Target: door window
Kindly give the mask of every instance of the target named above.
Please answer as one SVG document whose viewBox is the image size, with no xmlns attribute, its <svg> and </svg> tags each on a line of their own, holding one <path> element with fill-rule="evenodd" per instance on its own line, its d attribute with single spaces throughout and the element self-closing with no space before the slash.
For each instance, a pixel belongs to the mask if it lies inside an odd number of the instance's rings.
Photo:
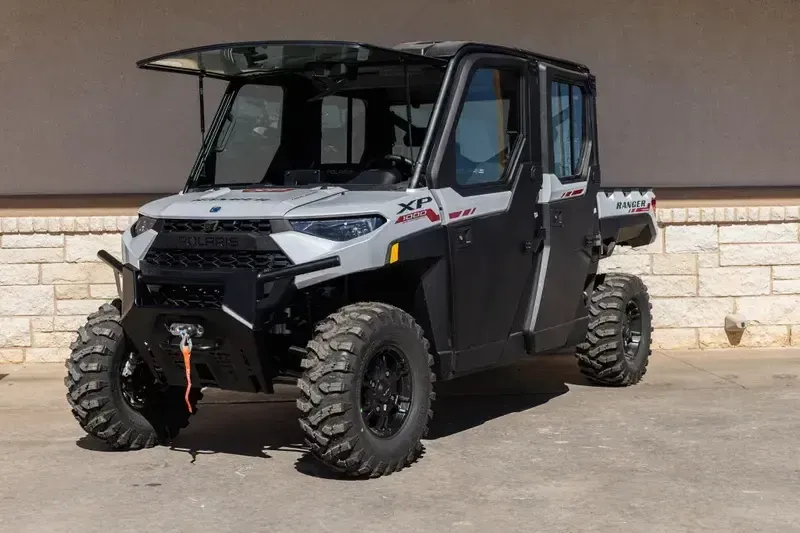
<svg viewBox="0 0 800 533">
<path fill-rule="evenodd" d="M 579 86 L 563 82 L 552 82 L 551 107 L 552 131 L 554 162 L 554 173 L 560 178 L 576 175 L 580 172 L 580 164 L 582 159 L 584 142 L 584 105 L 583 92 Z"/>
<path fill-rule="evenodd" d="M 478 68 L 472 75 L 467 89 L 463 106 L 457 121 L 455 133 L 456 183 L 462 187 L 482 184 L 499 183 L 507 180 L 507 165 L 519 134 L 520 98 L 520 75 L 517 71 L 493 68 Z"/>
</svg>

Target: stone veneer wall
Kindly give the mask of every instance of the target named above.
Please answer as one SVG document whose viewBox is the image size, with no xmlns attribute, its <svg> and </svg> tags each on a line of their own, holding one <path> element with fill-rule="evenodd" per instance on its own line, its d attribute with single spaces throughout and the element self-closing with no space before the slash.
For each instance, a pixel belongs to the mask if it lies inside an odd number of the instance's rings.
<svg viewBox="0 0 800 533">
<path fill-rule="evenodd" d="M 800 346 L 800 207 L 672 208 L 658 210 L 660 229 L 656 243 L 638 250 L 618 248 L 611 258 L 602 261 L 601 271 L 621 271 L 641 275 L 649 287 L 653 302 L 655 349 L 694 349 L 698 348 Z M 96 259 L 96 251 L 101 248 L 120 254 L 120 232 L 128 228 L 136 217 L 25 217 L 0 219 L 0 362 L 59 362 L 65 359 L 76 330 L 99 305 L 117 295 L 112 271 Z M 726 313 L 742 312 L 752 323 L 742 335 L 728 336 L 723 328 Z"/>
<path fill-rule="evenodd" d="M 0 219 L 0 362 L 60 362 L 65 360 L 69 352 L 69 345 L 75 338 L 77 328 L 84 323 L 88 314 L 94 312 L 101 304 L 118 295 L 112 270 L 96 258 L 96 251 L 103 248 L 120 257 L 121 253 L 120 233 L 133 223 L 137 217 L 121 216 L 102 217 L 25 217 Z"/>
<path fill-rule="evenodd" d="M 654 321 L 654 349 L 674 349 L 800 346 L 800 207 L 764 207 L 671 208 L 658 210 L 659 238 L 647 248 L 619 250 L 601 263 L 603 272 L 622 271 L 640 275 L 647 284 L 652 298 Z M 726 334 L 723 318 L 730 313 L 741 313 L 751 322 L 743 334 Z"/>
</svg>

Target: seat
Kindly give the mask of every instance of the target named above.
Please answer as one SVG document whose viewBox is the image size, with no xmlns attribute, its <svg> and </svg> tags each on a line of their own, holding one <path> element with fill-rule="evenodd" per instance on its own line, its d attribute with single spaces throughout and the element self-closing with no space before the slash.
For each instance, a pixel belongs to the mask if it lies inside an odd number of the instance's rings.
<svg viewBox="0 0 800 533">
<path fill-rule="evenodd" d="M 362 172 L 353 178 L 349 183 L 354 184 L 381 185 L 395 185 L 401 183 L 404 179 L 402 173 L 395 169 L 370 169 Z"/>
</svg>

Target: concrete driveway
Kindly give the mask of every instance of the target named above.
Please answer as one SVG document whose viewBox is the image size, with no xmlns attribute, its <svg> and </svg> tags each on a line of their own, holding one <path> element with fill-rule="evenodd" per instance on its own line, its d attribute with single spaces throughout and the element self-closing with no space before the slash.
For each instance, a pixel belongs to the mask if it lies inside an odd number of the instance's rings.
<svg viewBox="0 0 800 533">
<path fill-rule="evenodd" d="M 568 356 L 544 357 L 511 367 L 440 385 L 433 426 L 423 459 L 404 471 L 386 478 L 364 481 L 334 480 L 305 455 L 295 417 L 294 392 L 290 388 L 271 398 L 209 393 L 192 424 L 171 447 L 124 453 L 109 452 L 86 438 L 68 412 L 62 382 L 63 366 L 42 365 L 0 370 L 9 374 L 0 384 L 0 532 L 328 532 L 610 532 L 795 532 L 800 530 L 800 421 L 800 351 L 738 351 L 654 355 L 644 383 L 629 389 L 605 389 L 586 386 Z"/>
</svg>

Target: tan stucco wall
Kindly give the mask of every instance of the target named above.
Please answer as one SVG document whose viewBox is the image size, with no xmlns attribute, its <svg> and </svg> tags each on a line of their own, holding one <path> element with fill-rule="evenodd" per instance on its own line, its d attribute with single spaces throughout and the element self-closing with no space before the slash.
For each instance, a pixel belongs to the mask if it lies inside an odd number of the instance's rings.
<svg viewBox="0 0 800 533">
<path fill-rule="evenodd" d="M 271 2 L 190 0 L 140 0 L 132 3 L 94 0 L 5 0 L 0 11 L 0 95 L 0 194 L 130 193 L 175 191 L 183 183 L 199 140 L 194 79 L 137 71 L 133 66 L 136 59 L 167 50 L 218 41 L 287 38 L 324 38 L 357 39 L 389 44 L 406 40 L 438 38 L 473 39 L 518 45 L 584 62 L 599 75 L 599 118 L 603 177 L 607 184 L 642 184 L 663 186 L 796 184 L 800 141 L 800 58 L 800 3 L 793 0 L 674 0 L 669 2 L 572 0 L 568 2 L 509 0 L 409 0 L 391 3 L 364 0 Z"/>
</svg>

